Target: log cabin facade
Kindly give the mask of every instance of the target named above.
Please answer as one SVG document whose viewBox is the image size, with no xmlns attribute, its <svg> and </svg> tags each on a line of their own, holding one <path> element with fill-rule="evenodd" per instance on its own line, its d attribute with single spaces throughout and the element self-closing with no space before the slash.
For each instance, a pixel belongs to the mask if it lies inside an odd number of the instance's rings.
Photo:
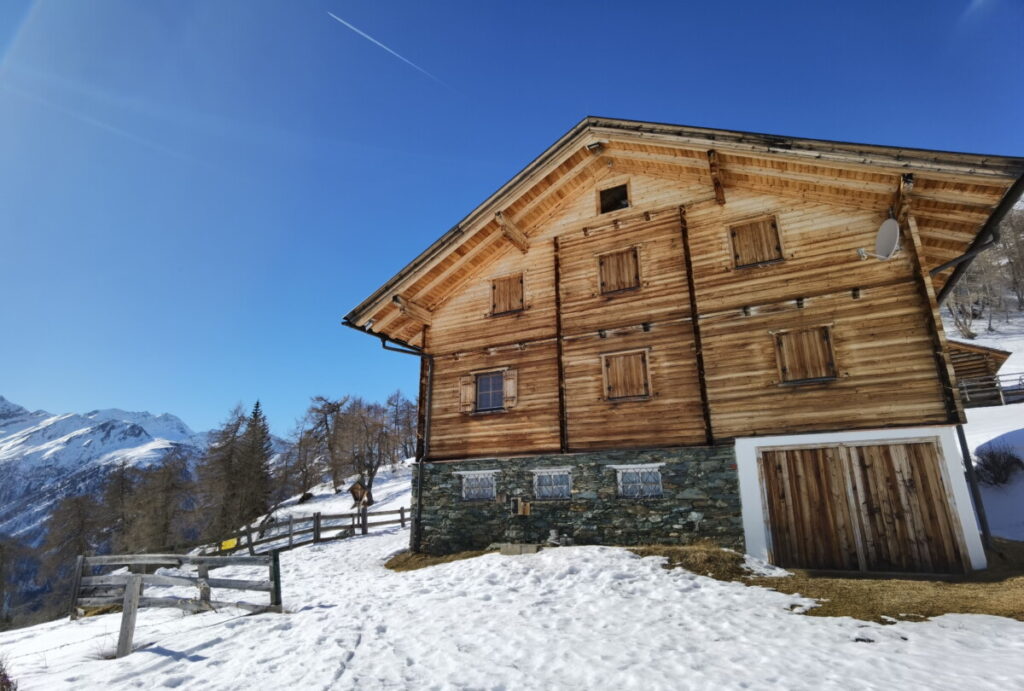
<svg viewBox="0 0 1024 691">
<path fill-rule="evenodd" d="M 503 542 L 543 542 L 553 532 L 586 544 L 686 543 L 706 537 L 785 566 L 897 571 L 958 571 L 986 565 L 954 430 L 964 417 L 937 305 L 964 268 L 954 260 L 983 244 L 991 222 L 1020 190 L 1024 160 L 841 143 L 591 117 L 586 118 L 349 314 L 344 323 L 381 339 L 381 344 L 421 356 L 419 458 L 416 474 L 414 548 L 438 554 Z M 879 224 L 891 215 L 900 223 L 900 250 L 888 261 L 870 258 Z"/>
</svg>

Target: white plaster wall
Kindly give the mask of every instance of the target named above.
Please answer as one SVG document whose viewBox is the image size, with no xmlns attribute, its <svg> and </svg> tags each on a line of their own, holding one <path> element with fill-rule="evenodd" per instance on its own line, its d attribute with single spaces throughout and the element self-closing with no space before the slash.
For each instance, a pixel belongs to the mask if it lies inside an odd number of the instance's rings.
<svg viewBox="0 0 1024 691">
<path fill-rule="evenodd" d="M 959 519 L 971 567 L 976 570 L 985 569 L 987 564 L 963 468 L 963 463 L 954 426 L 942 426 L 795 435 L 738 438 L 735 443 L 746 551 L 757 558 L 767 560 L 769 535 L 757 461 L 757 449 L 762 448 L 801 445 L 896 441 L 908 439 L 934 438 L 938 441 L 943 463 L 944 480 L 952 495 L 955 517 Z"/>
</svg>

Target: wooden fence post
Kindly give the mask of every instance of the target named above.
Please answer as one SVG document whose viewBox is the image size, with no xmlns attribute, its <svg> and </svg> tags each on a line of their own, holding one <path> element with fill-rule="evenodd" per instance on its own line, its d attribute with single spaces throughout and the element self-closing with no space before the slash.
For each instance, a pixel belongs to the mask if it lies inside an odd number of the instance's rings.
<svg viewBox="0 0 1024 691">
<path fill-rule="evenodd" d="M 199 565 L 197 568 L 199 581 L 198 585 L 199 589 L 200 602 L 209 603 L 211 598 L 211 589 L 208 583 L 209 573 L 209 567 L 206 565 Z"/>
<path fill-rule="evenodd" d="M 400 521 L 401 527 L 405 528 L 405 521 L 406 523 L 405 515 L 405 511 L 404 506 L 399 508 L 400 516 Z"/>
<path fill-rule="evenodd" d="M 131 575 L 128 579 L 125 591 L 120 634 L 117 647 L 116 658 L 127 656 L 131 651 L 136 619 L 142 588 L 142 575 Z"/>
<path fill-rule="evenodd" d="M 289 533 L 289 538 L 288 542 L 289 548 L 293 547 L 294 520 L 294 514 L 289 515 L 289 525 L 288 529 Z"/>
<path fill-rule="evenodd" d="M 273 589 L 271 593 L 271 605 L 277 608 L 280 613 L 282 606 L 281 583 L 279 553 L 281 551 L 276 549 L 272 551 L 272 557 L 270 569 L 270 573 Z"/>
<path fill-rule="evenodd" d="M 315 512 L 313 518 L 313 539 L 314 543 L 319 543 L 321 540 L 321 512 Z"/>
<path fill-rule="evenodd" d="M 368 508 L 364 506 L 360 508 L 361 533 L 365 536 L 368 532 Z"/>
<path fill-rule="evenodd" d="M 255 550 L 253 542 L 252 532 L 251 527 L 246 527 L 246 534 L 248 545 L 248 550 L 251 556 L 255 556 Z"/>
<path fill-rule="evenodd" d="M 75 570 L 73 574 L 69 611 L 71 620 L 76 620 L 78 616 L 77 602 L 81 585 L 81 580 L 83 575 L 84 561 L 84 555 L 79 555 L 76 560 Z"/>
</svg>

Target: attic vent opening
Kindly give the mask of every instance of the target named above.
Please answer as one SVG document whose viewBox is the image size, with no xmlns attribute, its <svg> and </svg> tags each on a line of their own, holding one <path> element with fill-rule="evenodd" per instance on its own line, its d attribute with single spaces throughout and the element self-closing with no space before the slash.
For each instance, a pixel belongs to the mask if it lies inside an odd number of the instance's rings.
<svg viewBox="0 0 1024 691">
<path fill-rule="evenodd" d="M 600 190 L 599 197 L 600 213 L 603 214 L 627 208 L 630 206 L 628 191 L 628 186 L 625 184 L 620 185 Z"/>
</svg>

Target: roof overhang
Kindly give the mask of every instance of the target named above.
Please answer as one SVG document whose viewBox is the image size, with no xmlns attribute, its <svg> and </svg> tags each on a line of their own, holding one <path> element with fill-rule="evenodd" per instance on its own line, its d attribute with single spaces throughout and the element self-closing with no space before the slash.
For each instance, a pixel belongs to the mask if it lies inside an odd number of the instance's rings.
<svg viewBox="0 0 1024 691">
<path fill-rule="evenodd" d="M 1008 195 L 1015 182 L 1018 192 L 1024 179 L 1024 162 L 1022 158 L 871 145 L 587 116 L 344 317 L 347 325 L 408 344 L 411 324 L 395 317 L 394 301 L 408 300 L 414 307 L 419 296 L 408 288 L 437 267 L 484 228 L 493 227 L 496 213 L 509 209 L 528 191 L 555 183 L 557 174 L 572 175 L 586 167 L 587 151 L 599 156 L 604 147 L 612 148 L 606 154 L 640 157 L 639 149 L 695 154 L 713 149 L 724 156 L 766 162 L 764 170 L 756 169 L 756 175 L 769 174 L 774 167 L 790 165 L 805 170 L 830 170 L 835 176 L 877 174 L 875 181 L 856 181 L 865 194 L 873 194 L 876 206 L 886 191 L 886 175 L 897 180 L 910 172 L 924 182 L 914 189 L 921 199 L 919 213 L 927 215 L 920 223 L 926 246 L 925 268 L 933 268 L 962 254 L 979 240 L 979 234 L 1000 209 L 1008 208 L 1016 201 Z M 673 155 L 646 154 L 649 166 L 676 165 Z M 389 333 L 373 329 L 372 319 L 385 313 L 393 323 Z M 952 268 L 936 277 L 938 290 L 963 272 Z M 733 185 L 757 177 L 734 171 Z"/>
</svg>

